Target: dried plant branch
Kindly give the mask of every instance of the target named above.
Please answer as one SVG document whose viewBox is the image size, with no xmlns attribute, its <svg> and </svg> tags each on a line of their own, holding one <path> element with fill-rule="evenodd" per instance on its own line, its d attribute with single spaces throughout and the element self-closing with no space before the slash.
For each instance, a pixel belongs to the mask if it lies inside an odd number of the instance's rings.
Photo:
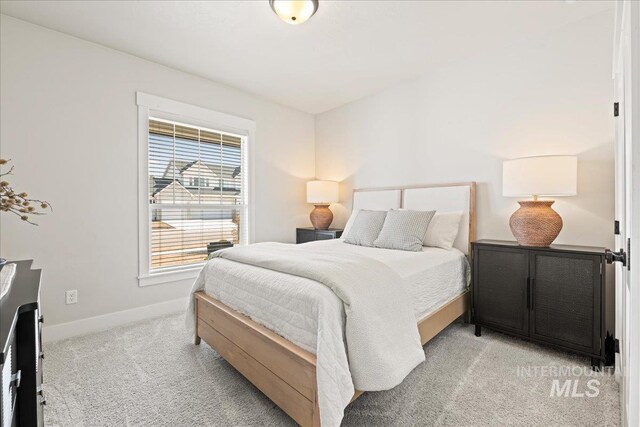
<svg viewBox="0 0 640 427">
<path fill-rule="evenodd" d="M 13 174 L 12 173 L 14 169 L 14 166 L 10 166 L 12 167 L 8 171 L 4 173 L 0 173 L 0 177 L 7 175 Z M 0 165 L 3 165 L 7 163 L 1 163 L 1 161 L 9 162 L 11 160 L 8 160 L 0 159 Z"/>
<path fill-rule="evenodd" d="M 30 216 L 35 215 L 44 215 L 49 212 L 43 210 L 53 211 L 49 202 L 37 199 L 29 198 L 28 194 L 24 192 L 19 193 L 12 188 L 8 181 L 2 180 L 0 183 L 0 211 L 11 213 L 18 216 L 22 220 L 32 225 L 38 225 L 30 220 Z M 13 166 L 6 172 L 0 173 L 0 177 L 12 175 L 14 168 Z M 0 166 L 6 165 L 11 160 L 0 159 Z"/>
</svg>

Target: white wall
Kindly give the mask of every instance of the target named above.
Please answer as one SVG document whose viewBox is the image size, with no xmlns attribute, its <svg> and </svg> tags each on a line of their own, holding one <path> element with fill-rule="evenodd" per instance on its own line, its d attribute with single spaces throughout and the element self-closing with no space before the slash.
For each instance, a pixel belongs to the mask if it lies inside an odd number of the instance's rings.
<svg viewBox="0 0 640 427">
<path fill-rule="evenodd" d="M 16 171 L 10 181 L 16 188 L 51 202 L 54 208 L 53 214 L 37 218 L 39 227 L 32 227 L 8 215 L 1 215 L 0 256 L 10 259 L 35 259 L 35 265 L 44 269 L 42 300 L 48 325 L 56 324 L 185 297 L 192 281 L 139 288 L 136 277 L 138 269 L 137 192 L 137 112 L 135 93 L 140 91 L 247 118 L 256 121 L 255 150 L 255 234 L 258 241 L 270 240 L 293 241 L 296 226 L 307 224 L 310 207 L 305 203 L 305 182 L 314 176 L 314 120 L 312 116 L 259 99 L 244 92 L 3 15 L 1 19 L 0 48 L 0 156 L 13 159 Z M 64 305 L 64 289 L 79 289 L 79 304 Z"/>
<path fill-rule="evenodd" d="M 517 206 L 516 200 L 501 197 L 501 159 L 544 154 L 577 154 L 579 158 L 579 196 L 558 199 L 554 206 L 566 222 L 557 242 L 613 246 L 613 138 L 611 56 L 613 16 L 605 12 L 525 45 L 461 60 L 415 80 L 320 115 L 314 117 L 262 100 L 235 89 L 2 15 L 0 28 L 0 156 L 12 158 L 17 170 L 11 184 L 52 202 L 56 211 L 38 219 L 40 227 L 31 227 L 9 216 L 0 214 L 0 255 L 10 259 L 32 258 L 44 269 L 43 304 L 49 325 L 125 310 L 126 316 L 136 317 L 136 307 L 153 304 L 161 308 L 146 310 L 148 314 L 172 305 L 164 302 L 187 296 L 189 281 L 141 288 L 137 285 L 137 116 L 134 92 L 142 91 L 257 121 L 255 161 L 256 187 L 255 231 L 257 240 L 294 241 L 294 227 L 308 224 L 309 206 L 305 203 L 304 184 L 311 177 L 344 181 L 342 192 L 344 205 L 333 205 L 337 225 L 345 224 L 352 188 L 360 187 L 475 180 L 478 185 L 478 238 L 512 239 L 507 220 Z M 79 304 L 66 306 L 64 302 L 64 289 L 79 289 Z M 103 321 L 101 317 L 84 323 L 88 331 Z"/>
<path fill-rule="evenodd" d="M 318 178 L 342 181 L 342 204 L 334 204 L 335 226 L 344 225 L 350 210 L 351 188 L 464 181 L 477 181 L 477 238 L 514 240 L 508 225 L 509 216 L 518 208 L 517 199 L 502 197 L 502 160 L 527 156 L 555 154 L 578 154 L 578 196 L 557 198 L 553 207 L 563 217 L 564 225 L 556 243 L 613 247 L 614 195 L 614 149 L 612 61 L 613 12 L 604 12 L 557 31 L 542 38 L 491 53 L 481 52 L 477 56 L 444 66 L 416 80 L 392 87 L 380 93 L 316 116 L 316 174 Z M 608 269 L 606 330 L 614 331 L 614 299 L 613 272 Z"/>
<path fill-rule="evenodd" d="M 513 46 L 507 50 L 485 53 L 443 67 L 414 81 L 407 82 L 375 95 L 316 116 L 316 174 L 318 178 L 344 181 L 343 194 L 344 206 L 333 205 L 338 227 L 346 222 L 352 188 L 474 180 L 478 182 L 478 238 L 513 239 L 508 226 L 508 218 L 518 207 L 516 199 L 502 197 L 502 159 L 549 154 L 577 154 L 579 159 L 578 197 L 557 198 L 554 207 L 564 219 L 564 227 L 556 243 L 612 246 L 614 206 L 612 87 L 611 75 L 613 16 L 607 11 L 525 45 Z"/>
</svg>

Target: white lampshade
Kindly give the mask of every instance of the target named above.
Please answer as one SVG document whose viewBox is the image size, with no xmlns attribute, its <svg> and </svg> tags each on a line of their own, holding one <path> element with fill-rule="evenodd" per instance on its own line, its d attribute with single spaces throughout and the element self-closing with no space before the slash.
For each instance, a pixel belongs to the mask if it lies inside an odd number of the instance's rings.
<svg viewBox="0 0 640 427">
<path fill-rule="evenodd" d="M 539 157 L 530 157 L 503 161 L 503 196 L 511 197 L 522 196 L 571 196 L 577 194 L 577 156 L 541 156 Z"/>
<path fill-rule="evenodd" d="M 333 181 L 311 181 L 307 183 L 307 202 L 315 204 L 328 204 L 339 201 L 339 190 L 338 183 Z"/>
</svg>

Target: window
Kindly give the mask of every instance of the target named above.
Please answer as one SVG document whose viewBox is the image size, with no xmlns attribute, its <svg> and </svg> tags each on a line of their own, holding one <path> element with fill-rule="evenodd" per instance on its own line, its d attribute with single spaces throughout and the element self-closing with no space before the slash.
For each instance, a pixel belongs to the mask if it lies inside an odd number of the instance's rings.
<svg viewBox="0 0 640 427">
<path fill-rule="evenodd" d="M 138 93 L 140 129 L 139 144 L 140 162 L 140 275 L 140 285 L 145 285 L 194 278 L 208 256 L 208 246 L 219 246 L 220 241 L 236 245 L 249 243 L 248 143 L 253 131 L 253 122 L 149 95 Z"/>
<path fill-rule="evenodd" d="M 209 187 L 209 178 L 203 177 L 190 177 L 189 180 L 189 185 L 193 187 Z"/>
<path fill-rule="evenodd" d="M 168 267 L 185 266 L 201 263 L 208 257 L 207 247 L 208 243 L 229 242 L 237 246 L 241 241 L 242 222 L 246 215 L 247 204 L 243 192 L 243 136 L 151 117 L 149 121 L 149 206 L 151 218 L 150 232 L 151 238 L 151 272 Z M 212 187 L 207 186 L 208 181 L 217 183 Z"/>
</svg>

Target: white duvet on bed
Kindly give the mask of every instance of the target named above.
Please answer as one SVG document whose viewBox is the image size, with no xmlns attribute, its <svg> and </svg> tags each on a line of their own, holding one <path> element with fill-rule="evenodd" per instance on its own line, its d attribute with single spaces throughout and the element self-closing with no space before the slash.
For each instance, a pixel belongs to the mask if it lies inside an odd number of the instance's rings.
<svg viewBox="0 0 640 427">
<path fill-rule="evenodd" d="M 366 247 L 346 244 L 341 240 L 328 240 L 307 243 L 303 245 L 324 245 L 337 251 L 344 251 L 356 253 L 373 258 L 385 264 L 408 282 L 412 299 L 414 311 L 418 320 L 422 318 L 454 297 L 460 295 L 468 286 L 470 282 L 470 270 L 466 256 L 460 250 L 453 248 L 449 250 L 432 247 L 423 247 L 421 252 L 414 252 Z"/>
<path fill-rule="evenodd" d="M 217 257 L 206 265 L 205 292 L 307 350 L 318 355 L 317 369 L 324 372 L 318 373 L 319 391 L 325 399 L 321 407 L 321 417 L 324 425 L 339 425 L 345 407 L 354 391 L 344 342 L 345 316 L 343 303 L 329 288 L 313 280 L 240 263 Z M 408 282 L 416 320 L 421 318 L 464 290 L 468 284 L 468 266 L 465 256 L 459 251 L 425 247 L 422 252 L 410 252 L 348 245 L 340 239 L 307 243 L 299 247 L 328 249 L 337 254 L 352 253 L 373 258 L 385 264 Z"/>
</svg>

